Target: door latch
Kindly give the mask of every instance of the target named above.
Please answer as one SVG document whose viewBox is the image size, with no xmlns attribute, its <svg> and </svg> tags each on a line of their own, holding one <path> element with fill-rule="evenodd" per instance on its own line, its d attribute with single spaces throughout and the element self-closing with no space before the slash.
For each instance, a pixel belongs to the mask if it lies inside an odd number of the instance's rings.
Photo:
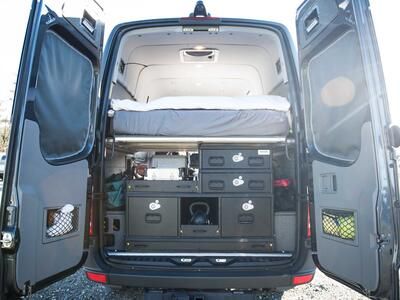
<svg viewBox="0 0 400 300">
<path fill-rule="evenodd" d="M 377 243 L 381 246 L 383 246 L 388 245 L 391 241 L 391 239 L 390 235 L 381 234 L 377 239 Z"/>
<path fill-rule="evenodd" d="M 15 233 L 7 231 L 2 231 L 1 234 L 1 239 L 0 241 L 2 250 L 3 249 L 8 249 L 8 250 L 16 248 L 15 247 L 16 242 L 15 239 Z"/>
</svg>

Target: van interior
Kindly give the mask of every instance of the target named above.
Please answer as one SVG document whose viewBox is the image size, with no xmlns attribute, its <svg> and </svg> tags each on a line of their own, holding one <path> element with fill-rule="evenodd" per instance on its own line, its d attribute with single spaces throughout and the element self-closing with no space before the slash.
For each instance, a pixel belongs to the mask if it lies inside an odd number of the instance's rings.
<svg viewBox="0 0 400 300">
<path fill-rule="evenodd" d="M 298 201 L 297 152 L 291 112 L 293 104 L 289 96 L 289 83 L 285 58 L 280 39 L 273 30 L 244 27 L 219 26 L 202 29 L 181 26 L 167 26 L 129 31 L 122 37 L 113 73 L 107 128 L 107 153 L 103 171 L 104 179 L 103 185 L 105 197 L 102 203 L 103 231 L 102 245 L 105 257 L 111 261 L 143 265 L 161 264 L 180 266 L 218 265 L 231 266 L 263 265 L 287 263 L 296 257 L 300 235 L 299 224 L 300 207 Z"/>
</svg>

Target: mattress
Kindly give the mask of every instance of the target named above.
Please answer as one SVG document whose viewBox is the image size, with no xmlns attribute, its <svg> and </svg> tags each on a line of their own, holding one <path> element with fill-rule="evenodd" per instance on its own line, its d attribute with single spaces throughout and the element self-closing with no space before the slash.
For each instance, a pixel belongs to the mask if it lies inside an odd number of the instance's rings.
<svg viewBox="0 0 400 300">
<path fill-rule="evenodd" d="M 265 136 L 286 136 L 290 129 L 288 116 L 289 106 L 287 99 L 277 96 L 261 96 L 265 98 L 244 97 L 240 98 L 220 97 L 168 97 L 153 101 L 147 104 L 140 103 L 128 100 L 112 100 L 112 107 L 114 111 L 113 126 L 115 134 L 123 135 L 162 136 L 185 137 L 196 136 L 200 137 Z M 269 101 L 260 101 L 262 99 Z"/>
</svg>

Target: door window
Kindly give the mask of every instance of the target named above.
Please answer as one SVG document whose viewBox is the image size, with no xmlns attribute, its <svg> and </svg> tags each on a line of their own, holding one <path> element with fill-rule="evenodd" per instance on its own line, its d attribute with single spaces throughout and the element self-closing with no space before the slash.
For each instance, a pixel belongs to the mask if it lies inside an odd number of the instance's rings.
<svg viewBox="0 0 400 300">
<path fill-rule="evenodd" d="M 306 82 L 309 86 L 304 89 L 310 94 L 306 98 L 311 117 L 311 133 L 317 151 L 321 154 L 338 159 L 352 162 L 356 160 L 360 152 L 361 146 L 361 126 L 370 119 L 368 96 L 359 44 L 356 31 L 348 31 L 309 61 L 306 72 Z M 338 58 L 333 60 L 332 57 Z"/>
</svg>

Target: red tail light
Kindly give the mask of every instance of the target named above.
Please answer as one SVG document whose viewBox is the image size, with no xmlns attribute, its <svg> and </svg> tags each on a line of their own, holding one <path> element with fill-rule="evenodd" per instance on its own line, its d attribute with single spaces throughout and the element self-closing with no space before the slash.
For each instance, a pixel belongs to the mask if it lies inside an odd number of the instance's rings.
<svg viewBox="0 0 400 300">
<path fill-rule="evenodd" d="M 291 179 L 276 179 L 275 181 L 274 179 L 273 186 L 276 187 L 282 187 L 286 188 L 290 186 L 292 182 Z"/>
<path fill-rule="evenodd" d="M 89 280 L 96 282 L 105 284 L 106 282 L 107 284 L 107 277 L 106 275 L 102 273 L 86 272 L 86 275 Z"/>
<path fill-rule="evenodd" d="M 293 285 L 299 285 L 308 283 L 312 281 L 314 274 L 305 274 L 307 275 L 294 276 L 292 281 Z"/>
</svg>

